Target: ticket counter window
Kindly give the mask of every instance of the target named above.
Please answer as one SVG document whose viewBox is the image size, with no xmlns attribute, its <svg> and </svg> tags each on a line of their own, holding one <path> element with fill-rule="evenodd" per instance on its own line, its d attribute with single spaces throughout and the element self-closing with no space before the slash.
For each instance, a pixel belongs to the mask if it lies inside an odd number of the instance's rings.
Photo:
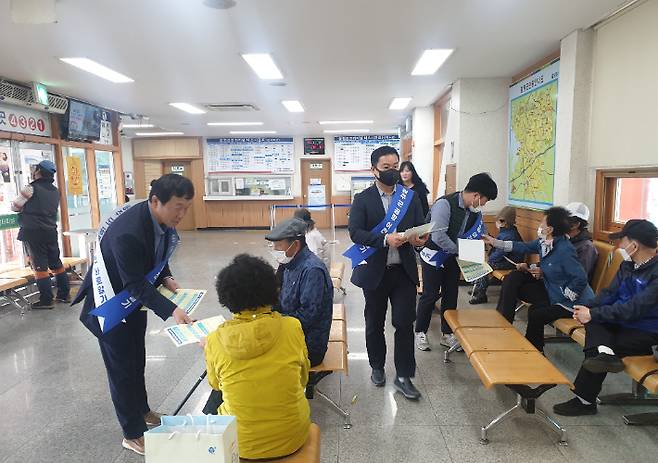
<svg viewBox="0 0 658 463">
<path fill-rule="evenodd" d="M 117 197 L 113 153 L 105 151 L 95 151 L 96 175 L 99 203 L 99 207 L 101 222 L 107 219 L 111 213 L 118 206 Z"/>
<path fill-rule="evenodd" d="M 63 159 L 66 194 L 68 210 L 69 230 L 73 231 L 92 228 L 92 221 L 87 166 L 85 156 L 85 150 L 78 148 L 65 148 Z M 71 244 L 72 255 L 77 256 L 81 255 L 78 242 L 72 239 Z"/>
</svg>

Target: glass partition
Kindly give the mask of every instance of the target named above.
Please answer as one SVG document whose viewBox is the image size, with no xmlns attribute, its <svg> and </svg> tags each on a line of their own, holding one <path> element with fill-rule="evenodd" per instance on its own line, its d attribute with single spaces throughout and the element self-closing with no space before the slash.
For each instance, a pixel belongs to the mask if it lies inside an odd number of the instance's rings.
<svg viewBox="0 0 658 463">
<path fill-rule="evenodd" d="M 113 153 L 105 151 L 95 151 L 96 173 L 96 179 L 97 183 L 100 217 L 101 223 L 110 216 L 111 212 L 118 206 L 117 199 L 115 175 L 113 157 Z"/>
<path fill-rule="evenodd" d="M 63 159 L 67 204 L 68 208 L 69 230 L 74 231 L 84 229 L 90 229 L 92 225 L 91 208 L 89 192 L 89 187 L 87 167 L 84 148 L 64 148 L 64 154 Z M 81 255 L 77 240 L 70 239 L 72 254 L 76 256 Z"/>
</svg>

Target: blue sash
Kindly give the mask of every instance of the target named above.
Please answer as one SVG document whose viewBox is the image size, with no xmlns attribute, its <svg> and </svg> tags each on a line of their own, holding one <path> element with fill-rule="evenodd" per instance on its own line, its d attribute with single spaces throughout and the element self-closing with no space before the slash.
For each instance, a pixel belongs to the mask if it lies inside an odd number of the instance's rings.
<svg viewBox="0 0 658 463">
<path fill-rule="evenodd" d="M 385 235 L 396 229 L 406 212 L 413 199 L 414 191 L 406 188 L 400 185 L 397 185 L 390 205 L 383 220 L 371 230 L 371 233 L 378 233 Z M 379 249 L 364 245 L 358 244 L 354 244 L 342 255 L 351 259 L 352 269 L 362 263 Z"/>
<path fill-rule="evenodd" d="M 107 300 L 88 313 L 99 317 L 103 317 L 104 321 L 101 326 L 103 334 L 108 332 L 142 305 L 141 302 L 129 294 L 128 290 L 124 290 Z M 180 240 L 178 235 L 174 230 L 170 230 L 168 234 L 169 245 L 164 259 L 155 266 L 146 276 L 147 281 L 153 285 L 175 250 Z M 96 252 L 101 253 L 100 246 Z"/>
<path fill-rule="evenodd" d="M 441 249 L 433 250 L 426 247 L 421 251 L 420 256 L 423 261 L 432 266 L 441 267 L 450 254 Z M 484 230 L 484 224 L 481 213 L 472 228 L 457 238 L 466 239 L 480 239 Z"/>
</svg>

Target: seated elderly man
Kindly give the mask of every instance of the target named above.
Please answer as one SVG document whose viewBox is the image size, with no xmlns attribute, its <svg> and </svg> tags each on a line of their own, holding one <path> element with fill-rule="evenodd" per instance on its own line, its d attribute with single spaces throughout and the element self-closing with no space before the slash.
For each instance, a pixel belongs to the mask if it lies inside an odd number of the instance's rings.
<svg viewBox="0 0 658 463">
<path fill-rule="evenodd" d="M 281 290 L 277 309 L 283 314 L 297 318 L 301 323 L 304 333 L 311 367 L 321 363 L 326 353 L 332 321 L 333 297 L 333 287 L 329 273 L 325 265 L 306 245 L 305 235 L 307 230 L 307 224 L 302 220 L 294 218 L 285 221 L 274 228 L 264 239 L 273 242 L 273 256 L 280 265 L 278 272 L 281 276 Z"/>
</svg>

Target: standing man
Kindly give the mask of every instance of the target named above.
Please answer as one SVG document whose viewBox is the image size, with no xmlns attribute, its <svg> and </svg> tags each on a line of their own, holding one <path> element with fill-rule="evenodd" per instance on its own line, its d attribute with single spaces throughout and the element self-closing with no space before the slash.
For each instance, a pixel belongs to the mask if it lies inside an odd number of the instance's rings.
<svg viewBox="0 0 658 463">
<path fill-rule="evenodd" d="M 97 252 L 74 303 L 78 303 L 86 297 L 80 317 L 81 322 L 97 337 L 107 372 L 111 396 L 124 436 L 121 446 L 144 456 L 144 433 L 148 426 L 160 425 L 160 414 L 149 410 L 144 375 L 146 361 L 145 340 L 147 313 L 140 309 L 144 306 L 149 308 L 164 320 L 171 316 L 180 324 L 192 321 L 184 311 L 158 292 L 157 287 L 161 284 L 174 292 L 180 287 L 169 271 L 168 261 L 179 240 L 174 227 L 181 221 L 192 203 L 194 189 L 190 180 L 180 175 L 167 174 L 152 183 L 148 201 L 120 208 L 100 227 L 97 243 Z"/>
<path fill-rule="evenodd" d="M 382 387 L 386 381 L 385 370 L 386 345 L 384 329 L 389 299 L 392 307 L 392 322 L 395 328 L 394 356 L 396 371 L 394 387 L 408 399 L 417 400 L 421 395 L 410 380 L 415 376 L 416 364 L 414 354 L 413 324 L 415 319 L 414 306 L 418 282 L 418 272 L 413 246 L 423 246 L 428 237 L 406 236 L 401 232 L 424 223 L 421 203 L 413 191 L 399 184 L 399 154 L 393 147 L 384 146 L 374 150 L 371 156 L 371 170 L 375 178 L 375 184 L 355 196 L 349 216 L 349 232 L 354 245 L 343 254 L 352 260 L 353 271 L 351 281 L 363 290 L 365 301 L 366 344 L 370 365 L 372 369 L 371 379 L 375 386 Z"/>
<path fill-rule="evenodd" d="M 458 342 L 444 316 L 445 310 L 457 309 L 458 289 L 460 270 L 457 262 L 458 248 L 458 238 L 467 239 L 479 239 L 485 230 L 481 210 L 488 201 L 496 199 L 498 190 L 495 181 L 486 173 L 480 173 L 471 177 L 464 190 L 449 194 L 436 201 L 432 206 L 430 222 L 434 223 L 434 230 L 424 249 L 420 252 L 423 276 L 423 291 L 418 303 L 417 312 L 417 320 L 415 328 L 416 344 L 419 350 L 431 350 L 426 334 L 429 328 L 432 311 L 437 300 L 441 296 L 441 325 L 442 335 L 440 344 L 449 348 L 455 346 Z"/>
<path fill-rule="evenodd" d="M 60 252 L 58 244 L 57 221 L 59 202 L 59 190 L 53 185 L 56 169 L 55 164 L 49 160 L 43 160 L 32 168 L 33 181 L 22 189 L 19 196 L 12 203 L 12 210 L 19 213 L 18 219 L 20 227 L 17 239 L 24 243 L 25 248 L 30 258 L 40 296 L 38 302 L 31 305 L 32 309 L 52 309 L 54 305 L 49 268 L 55 275 L 58 289 L 56 299 L 61 302 L 69 302 L 70 285 L 63 265 L 60 258 Z"/>
<path fill-rule="evenodd" d="M 305 237 L 308 226 L 306 222 L 296 217 L 284 221 L 275 227 L 265 238 L 273 243 L 274 249 L 272 253 L 283 272 L 278 311 L 285 315 L 295 317 L 300 321 L 305 337 L 311 367 L 321 364 L 327 350 L 333 312 L 333 287 L 329 273 L 324 263 L 307 246 Z"/>
</svg>

